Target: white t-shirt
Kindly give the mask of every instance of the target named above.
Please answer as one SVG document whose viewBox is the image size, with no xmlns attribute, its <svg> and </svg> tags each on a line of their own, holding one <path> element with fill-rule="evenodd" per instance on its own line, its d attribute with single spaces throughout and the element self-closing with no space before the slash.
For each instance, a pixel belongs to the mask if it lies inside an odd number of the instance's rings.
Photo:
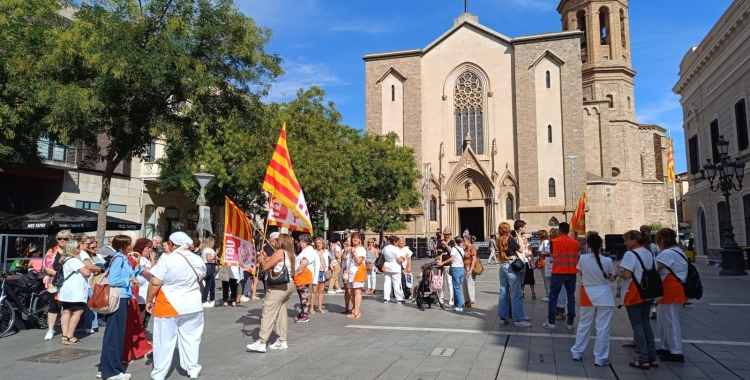
<svg viewBox="0 0 750 380">
<path fill-rule="evenodd" d="M 146 300 L 148 289 L 149 282 L 143 275 L 143 271 L 137 276 L 139 293 L 138 294 L 138 304 L 147 304 Z M 152 266 L 151 261 L 142 255 L 139 260 L 139 264 L 144 271 L 150 269 Z"/>
<path fill-rule="evenodd" d="M 464 249 L 460 247 L 454 247 L 451 251 L 451 257 L 453 257 L 453 260 L 451 262 L 451 268 L 464 268 L 464 264 L 463 259 L 465 255 Z"/>
<path fill-rule="evenodd" d="M 666 267 L 671 268 L 680 281 L 685 281 L 688 273 L 688 264 L 681 249 L 678 247 L 673 247 L 661 251 L 657 257 L 657 262 L 665 265 L 665 268 L 660 271 L 660 275 L 663 280 L 670 272 Z"/>
<path fill-rule="evenodd" d="M 551 256 L 544 257 L 545 261 L 544 276 L 547 277 L 551 277 L 552 273 L 552 265 L 553 261 Z M 538 250 L 539 254 L 540 253 L 550 254 L 550 240 L 545 240 L 540 243 Z"/>
<path fill-rule="evenodd" d="M 310 270 L 313 280 L 313 284 L 317 284 L 318 276 L 317 272 L 318 272 L 319 261 L 317 252 L 310 246 L 309 246 L 302 250 L 300 254 L 296 256 L 296 261 L 295 268 L 300 268 L 303 259 L 307 259 L 307 263 L 306 270 Z"/>
<path fill-rule="evenodd" d="M 88 260 L 94 263 L 89 254 L 85 251 L 80 251 L 79 253 L 79 257 L 82 262 L 84 262 L 84 267 L 85 265 L 85 261 Z M 89 279 L 93 278 L 94 277 L 94 273 L 92 272 L 88 278 Z M 91 287 L 88 281 L 86 281 L 86 285 L 87 289 Z"/>
<path fill-rule="evenodd" d="M 643 274 L 643 270 L 638 260 L 635 256 L 634 252 L 638 254 L 647 270 L 653 268 L 655 264 L 655 259 L 653 253 L 644 247 L 640 247 L 634 250 L 630 250 L 625 253 L 621 262 L 620 263 L 620 267 L 628 270 L 633 273 L 633 277 L 631 279 L 623 280 L 622 285 L 623 292 L 621 296 L 624 301 L 625 297 L 625 291 L 630 287 L 630 283 L 634 278 L 639 284 Z"/>
<path fill-rule="evenodd" d="M 360 246 L 355 249 L 352 252 L 347 258 L 347 268 L 349 272 L 349 282 L 353 282 L 354 277 L 358 271 L 359 267 L 354 260 L 353 257 L 355 255 L 362 258 L 362 262 L 360 265 L 365 265 L 364 258 L 366 258 L 366 251 L 364 247 Z"/>
<path fill-rule="evenodd" d="M 412 257 L 413 253 L 408 246 L 404 246 L 404 247 L 400 249 L 402 253 L 402 255 L 405 259 L 402 264 L 402 268 L 406 270 L 408 263 L 408 259 Z"/>
<path fill-rule="evenodd" d="M 333 253 L 330 249 L 329 251 L 330 257 L 330 261 L 331 265 L 335 266 L 335 265 L 339 264 L 337 259 L 336 258 L 335 254 L 338 253 L 340 254 L 342 250 L 338 245 L 339 244 L 334 244 L 333 247 Z"/>
<path fill-rule="evenodd" d="M 397 273 L 401 271 L 401 265 L 396 261 L 403 256 L 403 252 L 394 245 L 389 245 L 384 248 L 381 254 L 385 255 L 384 256 L 385 264 L 385 268 L 386 272 Z"/>
<path fill-rule="evenodd" d="M 63 265 L 63 275 L 67 278 L 58 292 L 58 300 L 62 302 L 74 302 L 78 303 L 87 301 L 88 291 L 87 278 L 80 273 L 73 273 L 85 267 L 84 263 L 79 258 L 68 258 Z"/>
<path fill-rule="evenodd" d="M 319 258 L 323 257 L 323 261 L 319 267 L 318 271 L 320 272 L 324 272 L 328 269 L 330 261 L 330 252 L 326 249 L 323 253 L 319 253 L 316 249 L 316 255 L 317 253 Z"/>
<path fill-rule="evenodd" d="M 202 255 L 201 256 L 204 263 L 208 263 L 207 257 L 209 253 L 210 254 L 213 256 L 214 256 L 214 260 L 211 262 L 215 262 L 215 250 L 211 248 L 206 248 L 202 251 Z"/>
<path fill-rule="evenodd" d="M 601 256 L 600 257 L 602 268 L 599 267 L 595 257 L 593 254 L 585 254 L 580 256 L 579 261 L 576 267 L 582 274 L 583 282 L 584 286 L 606 285 L 609 286 L 610 282 L 603 274 L 602 269 L 606 272 L 608 276 L 615 274 L 615 269 L 612 261 L 609 257 Z"/>
<path fill-rule="evenodd" d="M 158 263 L 149 270 L 152 276 L 162 280 L 163 284 L 160 289 L 169 304 L 180 315 L 194 313 L 203 311 L 202 302 L 202 297 L 198 281 L 198 276 L 201 280 L 206 275 L 206 267 L 201 258 L 189 251 L 188 250 L 174 252 L 168 255 L 162 255 Z M 159 313 L 161 311 L 156 309 L 155 313 Z"/>
</svg>

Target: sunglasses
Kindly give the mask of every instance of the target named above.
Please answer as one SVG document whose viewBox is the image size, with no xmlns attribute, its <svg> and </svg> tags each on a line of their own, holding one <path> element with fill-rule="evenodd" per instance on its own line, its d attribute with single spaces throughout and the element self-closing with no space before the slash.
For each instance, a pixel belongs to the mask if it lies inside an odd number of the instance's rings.
<svg viewBox="0 0 750 380">
<path fill-rule="evenodd" d="M 57 241 L 68 241 L 71 239 L 67 238 L 57 238 Z"/>
</svg>

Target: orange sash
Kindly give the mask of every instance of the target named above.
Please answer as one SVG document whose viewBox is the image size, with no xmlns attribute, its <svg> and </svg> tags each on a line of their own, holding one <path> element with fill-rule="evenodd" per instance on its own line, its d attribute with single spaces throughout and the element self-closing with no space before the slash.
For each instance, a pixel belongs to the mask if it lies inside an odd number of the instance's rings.
<svg viewBox="0 0 750 380">
<path fill-rule="evenodd" d="M 155 302 L 154 307 L 154 317 L 164 318 L 178 316 L 179 314 L 174 308 L 171 304 L 162 290 L 163 289 L 159 289 L 157 293 Z"/>
<path fill-rule="evenodd" d="M 580 289 L 580 306 L 583 307 L 592 307 L 594 306 L 587 294 L 585 290 L 585 288 L 582 283 Z"/>
<path fill-rule="evenodd" d="M 687 298 L 685 294 L 684 288 L 675 275 L 670 273 L 664 278 L 663 282 L 664 296 L 659 300 L 658 304 L 683 304 L 687 302 Z"/>
<path fill-rule="evenodd" d="M 359 266 L 352 282 L 365 282 L 366 280 L 366 269 L 364 265 L 359 265 Z"/>
<path fill-rule="evenodd" d="M 294 279 L 294 282 L 295 286 L 302 286 L 311 284 L 313 281 L 312 274 L 310 270 L 306 268 L 299 275 L 295 275 L 293 279 Z"/>
<path fill-rule="evenodd" d="M 630 306 L 639 304 L 645 302 L 641 297 L 637 286 L 635 280 L 635 276 L 633 276 L 629 285 L 627 291 L 625 295 L 624 304 L 626 306 Z"/>
</svg>

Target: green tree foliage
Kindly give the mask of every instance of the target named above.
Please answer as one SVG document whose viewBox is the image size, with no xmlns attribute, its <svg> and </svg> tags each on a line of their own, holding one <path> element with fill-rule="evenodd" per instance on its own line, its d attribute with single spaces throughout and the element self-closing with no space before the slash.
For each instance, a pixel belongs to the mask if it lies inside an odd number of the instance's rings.
<svg viewBox="0 0 750 380">
<path fill-rule="evenodd" d="M 30 84 L 28 96 L 18 98 L 25 106 L 4 107 L 14 112 L 21 126 L 34 118 L 23 113 L 24 109 L 38 110 L 42 118 L 46 132 L 63 143 L 82 141 L 88 146 L 96 146 L 100 136 L 105 136 L 106 143 L 100 144 L 98 159 L 106 164 L 103 175 L 98 234 L 103 234 L 113 171 L 122 162 L 143 156 L 152 138 L 165 135 L 169 141 L 194 140 L 203 135 L 219 136 L 226 124 L 236 123 L 268 89 L 268 83 L 282 73 L 279 57 L 265 53 L 264 48 L 271 36 L 271 30 L 257 27 L 252 20 L 239 12 L 232 0 L 89 0 L 76 10 L 73 19 L 64 27 L 40 27 L 50 16 L 50 9 L 65 7 L 63 2 L 47 0 L 4 0 L 0 14 L 18 15 L 14 27 L 25 31 L 14 34 L 27 40 L 11 42 L 18 44 L 32 43 L 32 54 L 22 49 L 13 50 L 19 56 L 7 60 L 8 64 L 28 56 L 37 57 L 36 63 L 26 65 L 30 72 L 8 87 L 18 88 Z M 35 37 L 44 50 L 33 56 Z M 10 71 L 6 66 L 0 75 Z"/>
<path fill-rule="evenodd" d="M 167 156 L 162 162 L 161 192 L 183 188 L 195 196 L 198 190 L 189 177 L 203 165 L 204 170 L 216 175 L 216 179 L 209 185 L 207 196 L 211 203 L 220 204 L 227 195 L 239 206 L 251 213 L 264 216 L 268 200 L 260 188 L 283 123 L 287 124 L 287 141 L 295 172 L 304 192 L 314 225 L 322 226 L 322 216 L 327 202 L 331 228 L 380 228 L 379 206 L 385 204 L 389 207 L 388 230 L 404 228 L 402 212 L 419 204 L 420 196 L 414 186 L 419 177 L 412 149 L 397 146 L 397 135 L 382 136 L 362 135 L 359 131 L 340 124 L 341 116 L 332 102 L 326 102 L 324 91 L 316 87 L 298 91 L 296 99 L 284 103 L 254 104 L 253 108 L 237 113 L 214 134 L 202 133 L 197 139 L 169 142 Z"/>
</svg>

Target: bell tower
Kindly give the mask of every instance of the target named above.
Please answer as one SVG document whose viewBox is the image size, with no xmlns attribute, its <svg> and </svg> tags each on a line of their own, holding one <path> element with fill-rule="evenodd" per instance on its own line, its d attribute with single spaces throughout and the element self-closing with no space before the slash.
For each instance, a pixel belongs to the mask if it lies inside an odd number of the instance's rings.
<svg viewBox="0 0 750 380">
<path fill-rule="evenodd" d="M 628 12 L 628 0 L 561 0 L 557 9 L 562 17 L 562 26 L 564 31 L 579 30 L 584 32 L 581 43 L 583 103 L 607 101 L 608 113 L 612 119 L 635 121 L 634 78 L 636 74 L 631 65 L 631 57 Z"/>
</svg>

